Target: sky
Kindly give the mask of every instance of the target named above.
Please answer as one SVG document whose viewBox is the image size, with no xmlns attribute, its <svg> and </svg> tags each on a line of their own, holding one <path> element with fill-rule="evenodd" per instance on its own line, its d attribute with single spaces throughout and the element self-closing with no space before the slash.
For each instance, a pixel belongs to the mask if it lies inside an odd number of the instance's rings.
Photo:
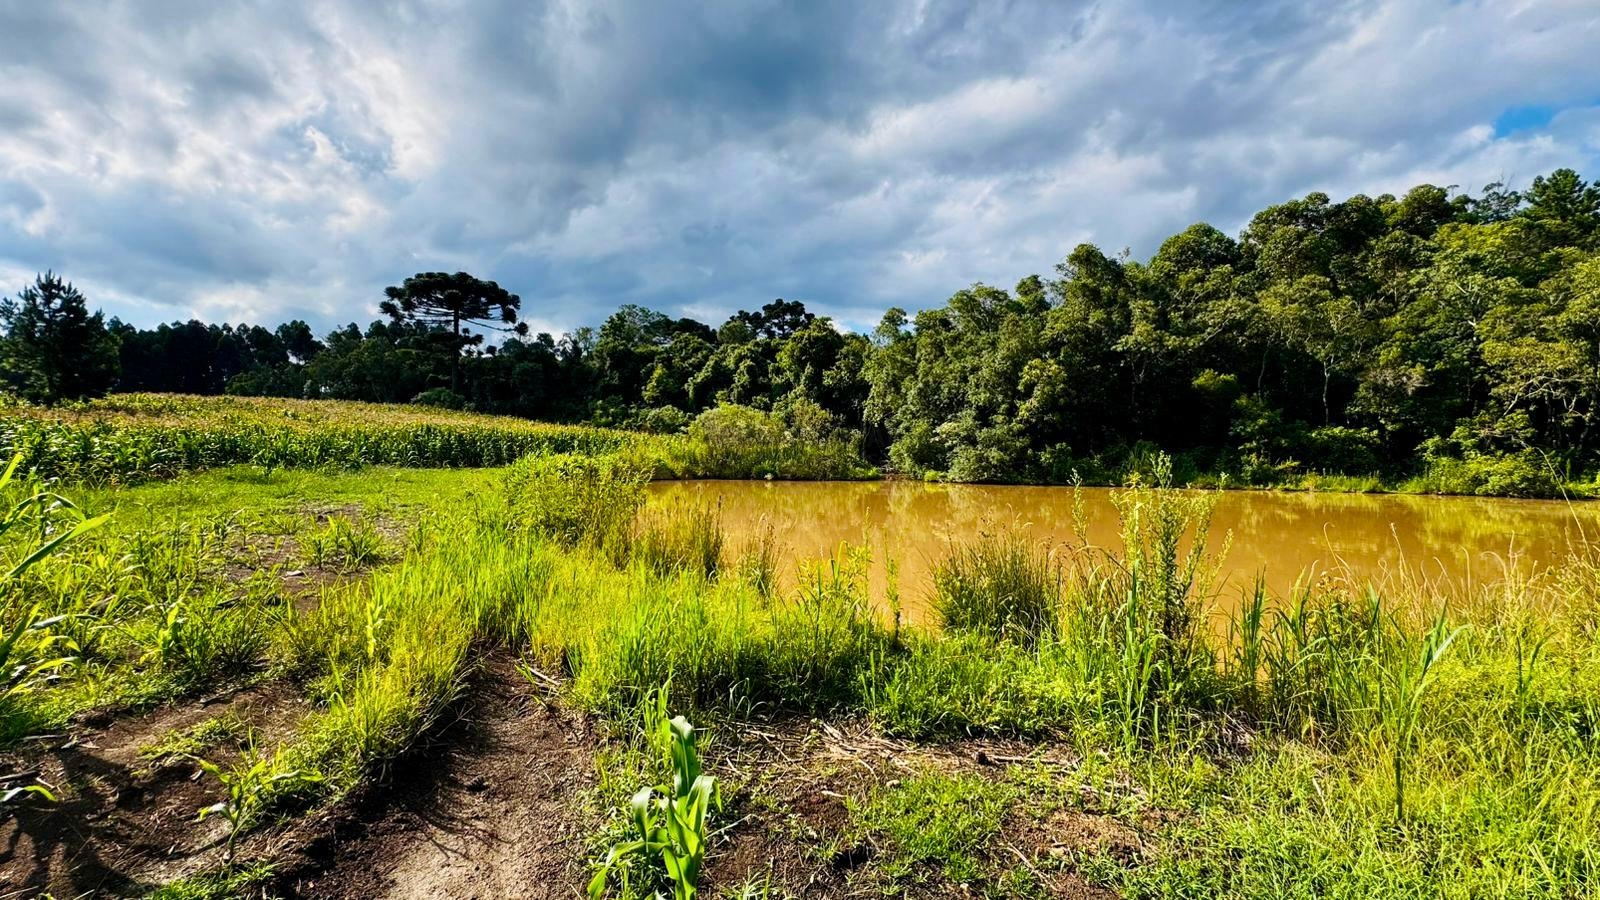
<svg viewBox="0 0 1600 900">
<path fill-rule="evenodd" d="M 783 296 L 854 328 L 871 328 L 886 307 L 929 308 L 977 280 L 1008 287 L 1027 274 L 1046 273 L 1081 241 L 1146 259 L 1166 236 L 1201 220 L 1234 234 L 1258 208 L 1306 194 L 1399 193 L 1424 181 L 1474 191 L 1497 179 L 1518 186 L 1563 165 L 1600 178 L 1600 0 L 1261 0 L 742 2 L 389 2 L 0 0 L 0 294 L 13 294 L 47 268 L 69 277 L 106 313 L 142 326 L 182 319 L 273 324 L 302 317 L 320 330 L 375 318 L 384 287 L 418 271 L 465 270 L 516 291 L 535 331 L 595 324 L 625 302 L 715 322 Z"/>
</svg>

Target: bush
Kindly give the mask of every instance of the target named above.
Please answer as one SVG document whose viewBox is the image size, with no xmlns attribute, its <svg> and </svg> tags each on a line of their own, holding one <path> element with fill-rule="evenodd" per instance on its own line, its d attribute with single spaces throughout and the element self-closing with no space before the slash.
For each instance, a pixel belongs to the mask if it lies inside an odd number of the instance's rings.
<svg viewBox="0 0 1600 900">
<path fill-rule="evenodd" d="M 855 439 L 819 427 L 811 416 L 796 422 L 797 433 L 777 415 L 745 406 L 725 405 L 702 412 L 690 425 L 686 436 L 661 439 L 654 449 L 658 477 L 760 478 L 815 480 L 873 477 L 876 473 L 861 458 Z"/>
<path fill-rule="evenodd" d="M 644 501 L 644 488 L 649 475 L 629 462 L 613 456 L 595 457 L 566 454 L 526 457 L 507 469 L 503 484 L 511 527 L 543 536 L 569 548 L 581 544 L 596 547 L 612 547 L 623 537 Z"/>
<path fill-rule="evenodd" d="M 448 388 L 439 387 L 424 391 L 415 396 L 411 402 L 416 405 L 454 410 L 463 410 L 466 405 L 466 398 Z"/>
</svg>

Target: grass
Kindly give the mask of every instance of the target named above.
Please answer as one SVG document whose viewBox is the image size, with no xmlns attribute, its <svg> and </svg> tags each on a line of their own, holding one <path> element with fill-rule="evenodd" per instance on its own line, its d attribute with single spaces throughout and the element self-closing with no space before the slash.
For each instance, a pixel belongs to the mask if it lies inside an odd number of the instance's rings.
<svg viewBox="0 0 1600 900">
<path fill-rule="evenodd" d="M 1060 567 L 1045 548 L 1035 546 L 1018 533 L 982 536 L 956 548 L 937 566 L 934 576 L 936 592 L 933 606 L 945 631 L 974 631 L 999 639 L 1012 639 L 1029 646 L 1057 634 L 1062 582 Z"/>
<path fill-rule="evenodd" d="M 250 895 L 250 890 L 264 883 L 272 876 L 272 867 L 264 863 L 254 863 L 246 866 L 231 867 L 219 872 L 205 873 L 180 880 L 164 886 L 147 895 L 146 900 L 232 900 Z"/>
<path fill-rule="evenodd" d="M 230 471 L 88 496 L 84 509 L 112 511 L 113 522 L 25 574 L 4 596 L 5 625 L 37 608 L 53 633 L 76 647 L 74 664 L 6 717 L 12 736 L 58 727 L 75 708 L 185 697 L 241 672 L 292 679 L 315 709 L 287 740 L 252 759 L 249 821 L 269 810 L 292 811 L 371 782 L 446 722 L 484 648 L 506 648 L 562 685 L 560 702 L 618 723 L 632 722 L 669 683 L 675 711 L 698 721 L 742 720 L 776 711 L 868 718 L 884 732 L 922 740 L 990 733 L 1069 747 L 1116 777 L 1103 811 L 1138 822 L 1149 838 L 1139 857 L 1083 855 L 1079 870 L 1131 896 L 1579 896 L 1600 882 L 1600 748 L 1600 560 L 1580 554 L 1542 580 L 1477 584 L 1448 594 L 1422 581 L 1353 586 L 1330 580 L 1276 598 L 1257 587 L 1220 630 L 1206 625 L 1219 542 L 1208 539 L 1210 498 L 1170 489 L 1161 471 L 1117 495 L 1123 526 L 1117 547 L 1076 547 L 1052 557 L 1004 536 L 956 547 L 939 572 L 944 631 L 904 628 L 869 599 L 866 558 L 851 547 L 811 566 L 788 592 L 772 587 L 770 538 L 733 553 L 712 509 L 639 517 L 644 472 L 628 456 L 542 455 L 498 472 L 328 474 Z M 1000 887 L 1021 876 L 992 847 L 1005 814 L 1041 803 L 1035 792 L 977 776 L 923 773 L 869 795 L 854 807 L 855 836 L 886 848 L 876 870 L 893 889 L 973 882 Z M 269 546 L 327 532 L 294 498 L 309 489 L 408 511 L 433 523 L 390 549 L 387 563 L 325 587 L 314 604 L 287 602 L 275 577 L 236 578 L 240 561 L 287 560 Z M 162 500 L 194 496 L 194 514 L 155 528 Z M 212 517 L 229 503 L 251 511 Z"/>
<path fill-rule="evenodd" d="M 979 880 L 996 864 L 989 857 L 998 855 L 992 841 L 1000 833 L 1002 816 L 1018 797 L 1016 786 L 977 775 L 952 775 L 926 771 L 879 789 L 864 800 L 851 803 L 852 831 L 846 836 L 845 845 L 867 840 L 879 845 L 879 876 L 886 882 L 885 893 L 897 892 L 913 886 L 941 885 L 943 891 Z"/>
<path fill-rule="evenodd" d="M 248 725 L 235 715 L 226 714 L 208 718 L 188 728 L 171 732 L 159 740 L 140 748 L 138 755 L 142 760 L 159 761 L 170 758 L 199 756 L 219 746 L 231 743 L 242 744 L 248 737 Z"/>
</svg>

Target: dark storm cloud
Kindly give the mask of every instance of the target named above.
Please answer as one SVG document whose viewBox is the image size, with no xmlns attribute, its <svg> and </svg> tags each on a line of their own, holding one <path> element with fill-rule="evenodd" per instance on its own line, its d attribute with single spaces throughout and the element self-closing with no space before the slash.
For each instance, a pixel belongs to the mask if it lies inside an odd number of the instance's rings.
<svg viewBox="0 0 1600 900">
<path fill-rule="evenodd" d="M 864 326 L 886 305 L 931 305 L 974 279 L 1007 283 L 1049 268 L 1080 240 L 1146 255 L 1164 236 L 1200 219 L 1236 230 L 1253 209 L 1316 189 L 1336 194 L 1401 190 L 1421 180 L 1475 187 L 1568 164 L 1595 173 L 1600 73 L 1590 63 L 1600 15 L 1587 0 L 1438 4 L 1421 0 L 1132 2 L 654 3 L 501 2 L 53 4 L 0 0 L 0 234 L 0 291 L 47 266 L 66 271 L 112 312 L 142 322 L 193 315 L 214 319 L 310 317 L 319 327 L 371 317 L 383 286 L 421 269 L 467 268 L 519 291 L 536 326 L 592 324 L 625 301 L 712 319 L 784 295 Z"/>
</svg>

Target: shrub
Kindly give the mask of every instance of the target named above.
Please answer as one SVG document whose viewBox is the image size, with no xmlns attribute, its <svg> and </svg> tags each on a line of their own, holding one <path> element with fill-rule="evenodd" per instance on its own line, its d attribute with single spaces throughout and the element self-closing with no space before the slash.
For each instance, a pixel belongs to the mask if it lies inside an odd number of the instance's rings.
<svg viewBox="0 0 1600 900">
<path fill-rule="evenodd" d="M 412 404 L 420 406 L 433 407 L 454 410 L 463 410 L 467 404 L 466 398 L 452 390 L 448 388 L 438 387 L 421 392 L 412 399 Z"/>
<path fill-rule="evenodd" d="M 816 479 L 868 478 L 876 473 L 863 462 L 853 439 L 818 431 L 814 417 L 800 416 L 800 433 L 795 433 L 776 415 L 748 407 L 725 404 L 701 413 L 690 426 L 686 436 L 662 439 L 653 449 L 660 475 L 675 477 Z"/>
<path fill-rule="evenodd" d="M 581 544 L 597 547 L 613 546 L 627 530 L 644 501 L 644 488 L 649 476 L 629 462 L 616 457 L 593 457 L 566 454 L 526 457 L 507 469 L 503 484 L 511 527 L 527 530 L 569 547 Z"/>
</svg>

